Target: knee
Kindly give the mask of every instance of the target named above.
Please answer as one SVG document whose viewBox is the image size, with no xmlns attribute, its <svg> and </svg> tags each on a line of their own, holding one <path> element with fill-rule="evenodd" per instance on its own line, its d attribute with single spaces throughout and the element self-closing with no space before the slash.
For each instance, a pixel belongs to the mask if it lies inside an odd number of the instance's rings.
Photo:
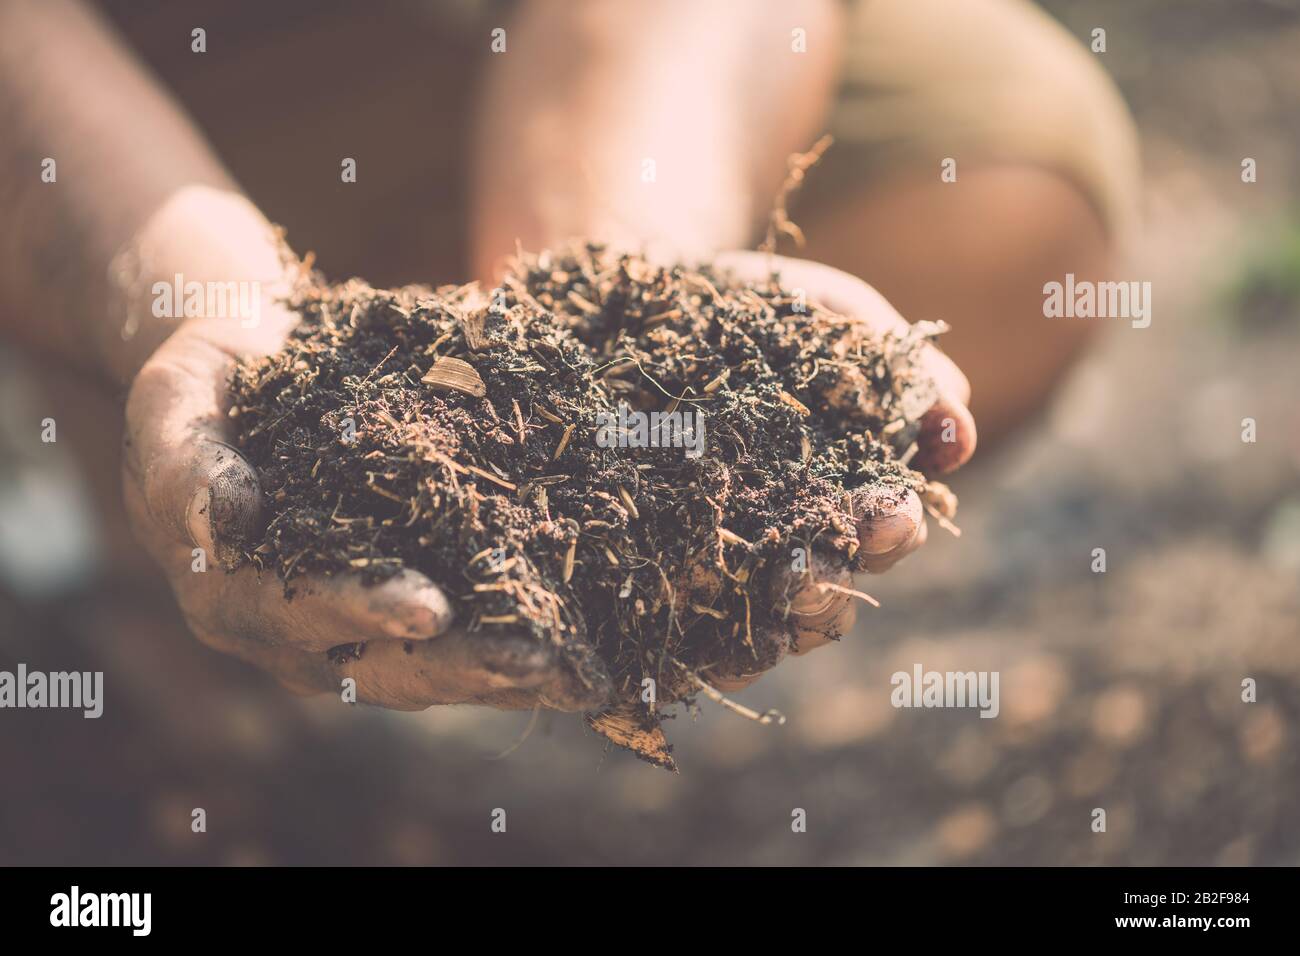
<svg viewBox="0 0 1300 956">
<path fill-rule="evenodd" d="M 920 171 L 938 181 L 943 160 L 954 159 L 959 182 L 966 170 L 995 167 L 1037 167 L 1067 180 L 1095 211 L 1112 243 L 1125 239 L 1136 219 L 1139 161 L 1136 133 L 1123 99 L 1096 57 L 1054 20 L 1026 0 L 909 0 L 907 4 L 861 3 L 851 21 L 841 90 L 831 121 L 839 143 L 831 157 L 847 175 L 879 177 Z"/>
</svg>

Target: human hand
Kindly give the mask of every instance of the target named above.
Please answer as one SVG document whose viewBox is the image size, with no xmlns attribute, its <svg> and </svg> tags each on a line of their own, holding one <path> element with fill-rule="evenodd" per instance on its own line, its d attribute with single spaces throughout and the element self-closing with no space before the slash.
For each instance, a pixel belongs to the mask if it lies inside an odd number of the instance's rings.
<svg viewBox="0 0 1300 956">
<path fill-rule="evenodd" d="M 909 489 L 871 489 L 850 499 L 860 541 L 854 567 L 836 567 L 814 555 L 804 573 L 780 575 L 773 584 L 773 603 L 790 627 L 767 629 L 761 663 L 709 675 L 711 684 L 719 690 L 736 690 L 751 683 L 786 654 L 800 655 L 834 641 L 852 626 L 859 598 L 852 587 L 853 571 L 881 573 L 924 544 L 928 535 L 921 499 Z M 818 263 L 755 252 L 727 252 L 714 259 L 714 268 L 750 282 L 763 282 L 776 272 L 784 289 L 802 288 L 810 301 L 860 323 L 864 335 L 906 331 L 909 325 L 878 292 L 856 277 Z M 976 446 L 976 425 L 967 407 L 971 386 L 954 362 L 929 343 L 922 351 L 922 367 L 934 380 L 939 397 L 921 419 L 916 452 L 909 464 L 929 477 L 948 474 L 969 460 Z M 865 393 L 847 380 L 838 397 L 847 405 L 865 400 Z M 841 343 L 847 350 L 854 339 Z"/>
<path fill-rule="evenodd" d="M 298 317 L 267 295 L 254 324 L 230 318 L 192 318 L 180 324 L 144 362 L 132 384 L 126 408 L 124 483 L 127 510 L 135 533 L 166 574 L 190 628 L 205 645 L 253 663 L 297 693 L 341 693 L 344 679 L 355 679 L 356 700 L 402 710 L 422 709 L 434 704 L 468 702 L 512 709 L 541 705 L 564 710 L 585 710 L 608 695 L 608 687 L 583 685 L 564 668 L 549 648 L 523 636 L 464 633 L 444 593 L 426 577 L 409 569 L 372 588 L 353 575 L 296 578 L 291 600 L 278 576 L 255 569 L 245 555 L 263 530 L 261 493 L 256 471 L 235 448 L 227 383 L 237 358 L 274 354 L 284 345 Z M 226 239 L 209 244 L 209 254 L 184 258 L 190 277 L 241 274 L 223 252 L 213 254 L 210 247 L 230 245 Z M 186 201 L 184 221 L 211 224 L 231 209 L 227 200 L 201 196 Z M 251 245 L 261 241 L 265 220 L 236 208 L 229 230 Z M 171 228 L 166 238 L 193 233 Z M 255 267 L 266 271 L 265 255 Z"/>
</svg>

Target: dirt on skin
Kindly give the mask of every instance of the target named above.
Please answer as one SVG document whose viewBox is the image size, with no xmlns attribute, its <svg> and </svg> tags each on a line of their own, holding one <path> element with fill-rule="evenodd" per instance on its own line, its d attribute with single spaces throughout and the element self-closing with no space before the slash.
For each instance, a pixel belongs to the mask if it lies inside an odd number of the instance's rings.
<svg viewBox="0 0 1300 956">
<path fill-rule="evenodd" d="M 291 598 L 297 576 L 358 573 L 372 583 L 411 567 L 441 585 L 469 633 L 506 628 L 552 645 L 580 682 L 615 688 L 604 712 L 587 716 L 596 731 L 664 767 L 673 763 L 659 724 L 666 706 L 712 692 L 710 680 L 762 670 L 794 646 L 791 601 L 805 586 L 843 588 L 859 559 L 856 527 L 869 497 L 927 490 L 923 477 L 907 467 L 920 416 L 934 399 L 934 385 L 917 367 L 918 349 L 943 327 L 929 322 L 883 337 L 782 289 L 777 276 L 749 285 L 707 267 L 669 269 L 589 243 L 514 259 L 501 287 L 485 292 L 477 286 L 376 290 L 359 280 L 329 286 L 316 274 L 304 279 L 292 304 L 303 320 L 280 354 L 240 364 L 232 379 L 239 446 L 259 472 L 270 524 L 247 558 L 281 575 Z"/>
</svg>

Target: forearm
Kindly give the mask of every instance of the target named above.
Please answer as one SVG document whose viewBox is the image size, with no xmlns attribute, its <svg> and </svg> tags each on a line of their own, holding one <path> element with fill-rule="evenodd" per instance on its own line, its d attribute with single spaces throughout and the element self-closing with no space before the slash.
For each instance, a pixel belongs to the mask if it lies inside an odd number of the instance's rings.
<svg viewBox="0 0 1300 956">
<path fill-rule="evenodd" d="M 269 227 L 248 204 L 182 112 L 134 59 L 98 15 L 76 2 L 11 0 L 0 6 L 0 124 L 6 131 L 0 150 L 6 172 L 0 191 L 0 220 L 7 223 L 0 255 L 0 319 L 5 335 L 92 368 L 117 382 L 129 378 L 152 349 L 176 327 L 175 316 L 155 316 L 148 294 L 155 281 L 171 280 L 177 272 L 201 281 L 235 272 L 266 272 L 278 262 Z"/>
<path fill-rule="evenodd" d="M 806 148 L 823 128 L 839 54 L 835 38 L 840 10 L 831 0 L 798 0 L 776 4 L 749 0 L 577 3 L 536 0 L 523 6 L 507 29 L 507 52 L 492 57 L 477 139 L 472 210 L 476 265 L 481 275 L 519 242 L 533 248 L 581 234 L 640 247 L 647 243 L 686 258 L 749 244 L 769 210 L 790 153 Z M 797 25 L 811 37 L 807 54 L 791 50 L 791 30 Z"/>
</svg>

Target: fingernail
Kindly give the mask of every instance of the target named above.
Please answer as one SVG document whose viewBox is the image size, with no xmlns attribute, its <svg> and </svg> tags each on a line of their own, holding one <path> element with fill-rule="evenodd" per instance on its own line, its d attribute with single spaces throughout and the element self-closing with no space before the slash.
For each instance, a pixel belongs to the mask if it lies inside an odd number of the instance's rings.
<svg viewBox="0 0 1300 956">
<path fill-rule="evenodd" d="M 392 614 L 383 617 L 381 625 L 388 636 L 399 639 L 414 640 L 425 640 L 433 638 L 445 632 L 454 618 L 454 612 L 444 592 L 421 574 L 414 572 L 403 572 L 400 576 L 384 583 L 374 592 L 375 604 L 392 604 Z"/>
<path fill-rule="evenodd" d="M 908 489 L 876 489 L 855 500 L 854 505 L 857 512 L 857 527 L 859 539 L 859 562 L 865 557 L 889 553 L 911 540 L 922 520 L 922 510 L 919 498 Z"/>
<path fill-rule="evenodd" d="M 974 420 L 964 405 L 942 397 L 922 418 L 917 452 L 911 463 L 913 467 L 927 474 L 942 475 L 954 471 L 968 460 L 974 452 L 976 436 Z"/>
<path fill-rule="evenodd" d="M 209 480 L 210 520 L 213 535 L 218 542 L 232 546 L 239 546 L 248 540 L 256 525 L 260 503 L 257 483 L 249 465 L 240 458 L 232 456 Z"/>
<path fill-rule="evenodd" d="M 825 581 L 804 587 L 792 600 L 790 608 L 790 617 L 798 627 L 816 626 L 838 613 L 850 598 L 845 593 L 827 585 Z"/>
<path fill-rule="evenodd" d="M 880 555 L 859 555 L 861 559 L 855 566 L 855 570 L 872 574 L 876 574 L 886 571 L 908 555 L 916 551 L 925 543 L 927 535 L 927 525 L 923 519 L 918 526 L 915 535 L 904 545 Z"/>
<path fill-rule="evenodd" d="M 539 643 L 522 638 L 488 638 L 476 638 L 478 643 L 475 652 L 479 665 L 490 674 L 505 678 L 515 683 L 526 679 L 530 685 L 552 677 L 556 662 L 554 656 L 549 649 Z"/>
</svg>

